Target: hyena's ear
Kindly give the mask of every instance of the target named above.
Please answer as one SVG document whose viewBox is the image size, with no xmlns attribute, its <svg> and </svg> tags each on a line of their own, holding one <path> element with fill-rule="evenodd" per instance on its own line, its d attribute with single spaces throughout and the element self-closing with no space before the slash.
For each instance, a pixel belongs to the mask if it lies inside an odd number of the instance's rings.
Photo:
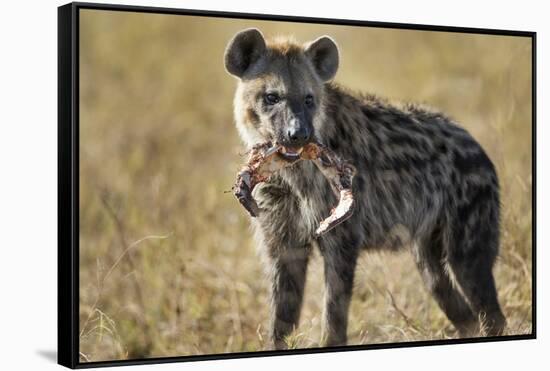
<svg viewBox="0 0 550 371">
<path fill-rule="evenodd" d="M 266 50 L 266 44 L 263 35 L 258 29 L 250 28 L 237 33 L 234 37 L 228 44 L 226 49 L 224 58 L 226 70 L 231 74 L 237 77 L 241 78 L 247 70 L 265 54 Z"/>
<path fill-rule="evenodd" d="M 338 69 L 339 63 L 339 53 L 338 48 L 334 40 L 327 36 L 323 36 L 304 46 L 306 54 L 312 62 L 315 69 L 319 77 L 324 81 L 331 80 L 335 75 Z"/>
</svg>

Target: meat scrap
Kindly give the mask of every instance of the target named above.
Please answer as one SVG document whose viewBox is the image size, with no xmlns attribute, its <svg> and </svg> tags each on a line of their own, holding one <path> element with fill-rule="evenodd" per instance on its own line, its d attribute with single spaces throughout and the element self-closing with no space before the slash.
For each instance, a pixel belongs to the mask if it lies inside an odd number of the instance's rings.
<svg viewBox="0 0 550 371">
<path fill-rule="evenodd" d="M 284 147 L 269 142 L 253 146 L 248 161 L 238 174 L 233 190 L 236 197 L 252 217 L 258 217 L 260 209 L 252 196 L 252 192 L 256 185 L 266 181 L 275 173 L 302 160 L 312 160 L 318 168 L 327 179 L 339 201 L 336 207 L 332 209 L 330 216 L 323 220 L 315 232 L 316 237 L 322 235 L 352 216 L 354 205 L 354 200 L 352 192 L 352 180 L 356 170 L 352 165 L 344 161 L 326 147 L 318 143 L 310 143 L 305 145 L 295 157 L 284 156 Z"/>
</svg>

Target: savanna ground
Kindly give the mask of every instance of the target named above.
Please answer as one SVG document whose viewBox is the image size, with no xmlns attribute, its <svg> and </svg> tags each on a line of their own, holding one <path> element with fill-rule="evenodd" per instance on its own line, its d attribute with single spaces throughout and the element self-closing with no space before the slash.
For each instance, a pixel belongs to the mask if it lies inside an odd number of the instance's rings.
<svg viewBox="0 0 550 371">
<path fill-rule="evenodd" d="M 482 144 L 497 167 L 502 189 L 502 249 L 495 270 L 500 300 L 509 325 L 508 334 L 531 333 L 532 276 L 531 43 L 527 38 L 219 19 L 85 10 L 81 13 L 80 108 L 80 361 L 204 354 L 261 350 L 266 343 L 268 316 L 268 285 L 249 230 L 247 215 L 228 191 L 244 158 L 232 117 L 232 96 L 236 81 L 224 72 L 222 58 L 226 41 L 240 29 L 257 26 L 267 35 L 292 35 L 303 42 L 327 33 L 338 41 L 343 57 L 336 81 L 353 89 L 367 91 L 398 100 L 422 102 L 442 110 L 464 125 Z M 425 289 L 409 254 L 370 253 L 363 256 L 358 266 L 348 330 L 350 344 L 384 343 L 456 337 L 455 331 Z M 309 270 L 301 324 L 288 340 L 291 347 L 318 347 L 324 274 L 316 253 Z"/>
</svg>

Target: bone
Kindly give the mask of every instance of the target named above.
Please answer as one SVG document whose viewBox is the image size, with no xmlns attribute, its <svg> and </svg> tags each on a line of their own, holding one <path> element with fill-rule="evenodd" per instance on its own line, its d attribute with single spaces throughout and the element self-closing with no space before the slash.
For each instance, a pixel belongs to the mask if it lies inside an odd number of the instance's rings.
<svg viewBox="0 0 550 371">
<path fill-rule="evenodd" d="M 261 211 L 251 193 L 258 184 L 268 181 L 271 176 L 284 168 L 302 160 L 313 161 L 328 181 L 339 200 L 337 205 L 331 212 L 329 216 L 321 222 L 315 232 L 316 237 L 321 236 L 352 216 L 354 207 L 354 200 L 352 192 L 352 180 L 356 171 L 352 165 L 344 161 L 337 155 L 324 146 L 318 143 L 311 143 L 304 146 L 299 158 L 293 160 L 289 160 L 280 154 L 281 146 L 268 142 L 254 146 L 250 152 L 248 161 L 238 174 L 234 189 L 234 193 L 239 201 L 252 217 L 258 217 Z"/>
</svg>

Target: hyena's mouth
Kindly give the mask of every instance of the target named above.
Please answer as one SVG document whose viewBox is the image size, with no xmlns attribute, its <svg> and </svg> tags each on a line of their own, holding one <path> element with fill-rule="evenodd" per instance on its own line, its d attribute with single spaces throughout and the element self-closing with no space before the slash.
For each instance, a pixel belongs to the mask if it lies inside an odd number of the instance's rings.
<svg viewBox="0 0 550 371">
<path fill-rule="evenodd" d="M 290 161 L 294 161 L 299 159 L 303 150 L 303 147 L 297 148 L 293 148 L 289 147 L 281 146 L 279 150 L 279 153 L 285 160 Z"/>
<path fill-rule="evenodd" d="M 331 210 L 331 214 L 320 223 L 315 233 L 316 237 L 320 236 L 351 217 L 354 206 L 354 201 L 352 191 L 352 180 L 356 172 L 355 167 L 341 158 L 326 147 L 318 143 L 309 143 L 297 149 L 292 149 L 279 145 L 266 142 L 254 146 L 250 151 L 248 161 L 238 174 L 236 182 L 233 188 L 233 193 L 253 218 L 260 215 L 261 209 L 252 195 L 255 186 L 269 180 L 272 175 L 297 162 L 294 158 L 306 161 L 312 161 L 324 176 L 330 184 L 332 189 L 339 200 L 337 206 Z M 285 159 L 290 156 L 293 160 L 289 161 Z"/>
</svg>

